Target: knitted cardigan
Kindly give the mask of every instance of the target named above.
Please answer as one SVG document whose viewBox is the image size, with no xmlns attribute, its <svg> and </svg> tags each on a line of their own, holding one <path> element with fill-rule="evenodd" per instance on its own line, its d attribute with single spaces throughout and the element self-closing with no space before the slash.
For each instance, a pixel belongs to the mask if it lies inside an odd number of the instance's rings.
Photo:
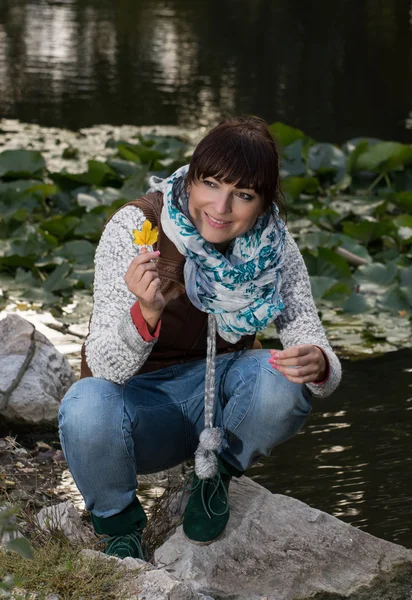
<svg viewBox="0 0 412 600">
<path fill-rule="evenodd" d="M 88 365 L 93 376 L 124 384 L 142 368 L 157 340 L 145 341 L 138 331 L 131 314 L 131 310 L 137 299 L 128 289 L 123 277 L 136 254 L 136 248 L 131 242 L 131 230 L 140 229 L 146 217 L 140 207 L 128 205 L 118 211 L 107 224 L 100 240 L 95 257 L 94 304 L 90 325 L 90 332 L 85 344 L 85 353 Z M 327 339 L 316 310 L 312 295 L 308 273 L 302 257 L 291 235 L 287 232 L 286 237 L 284 265 L 282 269 L 282 279 L 281 294 L 285 307 L 282 313 L 274 322 L 283 348 L 303 344 L 313 344 L 322 349 L 328 360 L 328 375 L 326 381 L 319 384 L 312 383 L 306 384 L 315 396 L 325 397 L 331 394 L 338 385 L 341 377 L 341 366 Z"/>
</svg>

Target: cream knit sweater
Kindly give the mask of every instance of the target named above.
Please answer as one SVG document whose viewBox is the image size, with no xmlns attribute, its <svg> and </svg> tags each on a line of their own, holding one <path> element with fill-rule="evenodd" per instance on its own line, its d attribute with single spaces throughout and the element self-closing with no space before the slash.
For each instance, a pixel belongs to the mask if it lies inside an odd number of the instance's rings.
<svg viewBox="0 0 412 600">
<path fill-rule="evenodd" d="M 132 377 L 143 365 L 157 340 L 149 342 L 143 340 L 133 322 L 130 313 L 130 309 L 137 299 L 128 289 L 123 277 L 130 263 L 138 253 L 138 247 L 130 243 L 132 229 L 141 229 L 145 217 L 141 209 L 135 206 L 127 206 L 116 213 L 107 225 L 103 233 L 95 255 L 94 304 L 89 334 L 85 347 L 87 362 L 94 376 L 122 384 Z M 287 231 L 285 250 L 286 254 L 282 274 L 281 296 L 286 307 L 275 323 L 283 348 L 301 344 L 312 344 L 321 348 L 329 359 L 329 375 L 327 381 L 321 384 L 307 384 L 314 396 L 325 397 L 331 394 L 338 385 L 341 377 L 341 366 L 326 337 L 313 300 L 307 269 L 298 248 L 291 235 Z"/>
</svg>

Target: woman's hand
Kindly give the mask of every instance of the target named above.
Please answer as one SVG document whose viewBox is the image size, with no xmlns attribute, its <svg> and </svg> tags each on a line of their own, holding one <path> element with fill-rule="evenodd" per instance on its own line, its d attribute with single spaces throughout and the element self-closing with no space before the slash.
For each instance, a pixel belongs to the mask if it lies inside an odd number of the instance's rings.
<svg viewBox="0 0 412 600">
<path fill-rule="evenodd" d="M 308 344 L 301 345 L 290 347 L 282 351 L 270 350 L 271 356 L 269 363 L 276 369 L 286 377 L 289 381 L 300 384 L 324 381 L 327 373 L 327 362 L 323 353 L 318 347 Z"/>
<path fill-rule="evenodd" d="M 130 264 L 124 278 L 128 288 L 138 299 L 140 307 L 143 317 L 152 331 L 155 329 L 165 307 L 165 301 L 164 297 L 160 291 L 160 279 L 155 260 L 161 252 L 148 252 L 146 248 L 142 248 L 140 255 L 135 258 Z"/>
</svg>

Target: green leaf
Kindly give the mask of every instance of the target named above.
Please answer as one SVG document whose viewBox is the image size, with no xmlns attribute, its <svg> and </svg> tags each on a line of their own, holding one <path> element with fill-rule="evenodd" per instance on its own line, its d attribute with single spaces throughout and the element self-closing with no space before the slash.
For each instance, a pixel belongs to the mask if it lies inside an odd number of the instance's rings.
<svg viewBox="0 0 412 600">
<path fill-rule="evenodd" d="M 91 242 L 84 240 L 76 240 L 67 242 L 60 248 L 56 250 L 56 255 L 64 257 L 71 261 L 84 265 L 92 265 L 94 257 L 95 250 L 95 246 Z"/>
<path fill-rule="evenodd" d="M 82 191 L 75 192 L 75 197 L 79 206 L 86 208 L 86 211 L 92 211 L 96 208 L 102 206 L 111 206 L 116 200 L 120 200 L 122 197 L 121 191 L 115 188 L 107 187 L 106 188 L 100 189 L 90 190 L 86 193 Z"/>
<path fill-rule="evenodd" d="M 42 287 L 35 288 L 29 288 L 24 289 L 23 293 L 23 297 L 28 300 L 32 302 L 44 305 L 55 305 L 58 301 L 58 297 L 51 292 L 47 291 Z"/>
<path fill-rule="evenodd" d="M 308 167 L 313 171 L 320 174 L 335 173 L 338 175 L 338 180 L 342 179 L 346 171 L 346 156 L 339 148 L 331 144 L 325 143 L 318 143 L 310 147 L 308 151 Z"/>
<path fill-rule="evenodd" d="M 0 153 L 0 178 L 14 178 L 12 179 L 22 178 L 26 179 L 31 177 L 37 179 L 41 178 L 46 165 L 45 161 L 40 152 L 28 150 L 7 150 Z"/>
<path fill-rule="evenodd" d="M 123 186 L 119 191 L 122 198 L 126 200 L 133 200 L 139 197 L 147 191 L 148 184 L 147 181 L 147 172 L 146 168 L 142 168 L 141 170 L 136 172 L 134 176 L 127 180 Z"/>
<path fill-rule="evenodd" d="M 346 281 L 337 282 L 323 294 L 323 298 L 329 301 L 340 303 L 348 298 L 352 291 L 352 287 L 350 283 Z"/>
<path fill-rule="evenodd" d="M 299 249 L 306 249 L 315 250 L 321 247 L 333 248 L 338 245 L 340 238 L 339 234 L 322 231 L 318 231 L 314 232 L 310 232 L 306 234 L 300 236 L 299 243 Z"/>
<path fill-rule="evenodd" d="M 73 282 L 67 279 L 67 275 L 71 272 L 71 266 L 67 263 L 63 263 L 55 268 L 43 284 L 44 290 L 51 292 L 56 292 L 65 289 L 72 288 Z"/>
<path fill-rule="evenodd" d="M 115 180 L 121 181 L 121 179 L 109 165 L 100 161 L 94 160 L 88 160 L 88 171 L 83 176 L 83 182 L 90 185 L 99 186 L 103 186 Z"/>
<path fill-rule="evenodd" d="M 412 242 L 412 215 L 401 215 L 392 220 L 397 230 L 397 235 L 399 239 L 403 242 L 410 243 Z"/>
<path fill-rule="evenodd" d="M 104 215 L 99 215 L 91 213 L 85 215 L 75 229 L 74 234 L 79 237 L 84 237 L 90 240 L 97 242 L 100 238 L 104 225 L 105 220 Z"/>
<path fill-rule="evenodd" d="M 351 271 L 349 266 L 345 259 L 330 249 L 320 247 L 318 251 L 318 256 L 317 265 L 318 275 L 333 277 L 338 279 L 343 278 L 351 278 Z"/>
<path fill-rule="evenodd" d="M 369 145 L 367 140 L 362 140 L 355 145 L 357 146 L 349 146 L 350 142 L 348 142 L 348 148 L 352 148 L 349 155 L 347 162 L 347 171 L 350 175 L 354 171 L 358 157 L 366 151 Z"/>
<path fill-rule="evenodd" d="M 347 221 L 343 222 L 343 230 L 345 234 L 361 241 L 366 244 L 379 239 L 384 235 L 390 234 L 393 228 L 393 226 L 390 221 L 365 220 L 357 223 Z"/>
<path fill-rule="evenodd" d="M 380 294 L 384 293 L 386 288 L 394 283 L 397 275 L 397 266 L 393 263 L 386 265 L 379 263 L 371 263 L 371 264 L 359 266 L 354 275 L 354 279 L 358 282 L 362 293 L 367 293 Z"/>
<path fill-rule="evenodd" d="M 76 281 L 78 285 L 78 287 L 91 288 L 93 284 L 94 278 L 94 268 L 85 269 L 82 265 L 74 265 L 73 270 L 71 274 L 71 280 Z"/>
<path fill-rule="evenodd" d="M 311 194 L 315 193 L 319 188 L 319 182 L 317 178 L 313 177 L 289 177 L 283 181 L 282 186 L 283 191 L 287 193 L 294 199 L 295 199 L 305 192 Z"/>
<path fill-rule="evenodd" d="M 412 147 L 410 146 L 395 142 L 380 142 L 372 146 L 369 146 L 367 150 L 358 156 L 355 167 L 357 171 L 373 171 L 381 173 L 385 173 L 406 165 L 412 163 Z"/>
<path fill-rule="evenodd" d="M 6 546 L 8 550 L 11 550 L 16 552 L 23 557 L 27 559 L 33 559 L 34 556 L 33 551 L 27 539 L 20 537 L 18 537 L 7 542 Z"/>
<path fill-rule="evenodd" d="M 331 277 L 321 276 L 311 276 L 310 279 L 312 293 L 315 299 L 322 298 L 325 292 L 331 288 L 336 282 L 337 284 L 337 279 Z"/>
<path fill-rule="evenodd" d="M 299 139 L 288 146 L 284 149 L 281 155 L 280 168 L 280 173 L 282 178 L 293 176 L 301 176 L 306 174 L 306 166 L 303 154 L 304 151 L 303 140 Z"/>
<path fill-rule="evenodd" d="M 404 192 L 400 192 L 393 194 L 389 195 L 389 200 L 397 206 L 406 212 L 412 214 L 412 191 L 406 191 Z"/>
<path fill-rule="evenodd" d="M 374 307 L 371 302 L 361 294 L 353 291 L 349 297 L 343 305 L 344 312 L 356 314 L 368 312 Z"/>
<path fill-rule="evenodd" d="M 54 236 L 57 240 L 61 241 L 72 233 L 78 224 L 81 223 L 81 219 L 77 217 L 71 216 L 65 216 L 57 215 L 50 218 L 40 222 L 40 227 L 45 231 Z"/>
<path fill-rule="evenodd" d="M 274 122 L 269 128 L 270 133 L 277 143 L 283 148 L 291 144 L 296 141 L 305 137 L 305 134 L 300 130 L 289 126 L 283 123 L 279 122 Z"/>
<path fill-rule="evenodd" d="M 125 159 L 129 161 L 140 163 L 149 164 L 147 165 L 153 164 L 157 161 L 167 157 L 165 154 L 143 144 L 139 145 L 134 145 L 120 142 L 117 146 L 120 156 Z"/>
<path fill-rule="evenodd" d="M 410 287 L 412 290 L 412 265 L 411 267 L 405 268 L 399 268 L 399 271 L 401 286 Z"/>
<path fill-rule="evenodd" d="M 382 310 L 387 310 L 393 313 L 398 313 L 404 311 L 411 311 L 411 305 L 407 296 L 397 283 L 394 283 L 381 297 L 377 299 L 377 307 Z"/>
<path fill-rule="evenodd" d="M 107 164 L 117 173 L 126 178 L 132 177 L 138 168 L 137 164 L 134 161 L 112 158 L 107 160 Z"/>
<path fill-rule="evenodd" d="M 370 255 L 368 251 L 364 246 L 360 244 L 353 238 L 349 236 L 342 234 L 338 234 L 339 239 L 337 244 L 336 244 L 358 256 L 367 260 L 370 261 L 372 260 Z"/>
</svg>

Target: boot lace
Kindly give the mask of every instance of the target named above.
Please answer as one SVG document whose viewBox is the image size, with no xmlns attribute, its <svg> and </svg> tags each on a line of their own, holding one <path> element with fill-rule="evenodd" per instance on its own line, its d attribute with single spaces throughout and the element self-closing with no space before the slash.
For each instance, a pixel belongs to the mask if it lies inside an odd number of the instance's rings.
<svg viewBox="0 0 412 600">
<path fill-rule="evenodd" d="M 210 519 L 214 516 L 224 516 L 229 510 L 229 498 L 226 486 L 219 472 L 212 478 L 202 480 L 198 478 L 194 471 L 191 471 L 187 476 L 184 483 L 180 504 L 180 511 L 181 511 L 185 493 L 191 485 L 191 492 L 189 498 L 200 491 L 203 508 Z M 212 503 L 215 496 L 224 506 L 223 511 L 217 511 L 212 508 Z"/>
<path fill-rule="evenodd" d="M 147 556 L 140 534 L 138 531 L 123 535 L 111 536 L 100 541 L 100 543 L 107 543 L 106 550 L 106 554 L 112 555 L 129 556 L 141 559 L 147 561 Z"/>
</svg>

